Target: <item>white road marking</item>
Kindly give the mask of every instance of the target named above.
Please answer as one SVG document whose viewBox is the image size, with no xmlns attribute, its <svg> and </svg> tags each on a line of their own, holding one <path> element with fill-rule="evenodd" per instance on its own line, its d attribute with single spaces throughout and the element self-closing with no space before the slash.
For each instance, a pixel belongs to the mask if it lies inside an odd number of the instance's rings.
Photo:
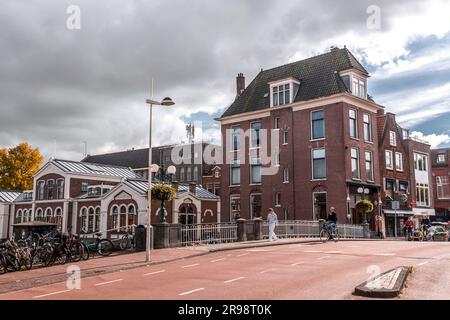
<svg viewBox="0 0 450 320">
<path fill-rule="evenodd" d="M 31 297 L 34 299 L 36 299 L 44 297 L 58 294 L 68 292 L 72 290 L 66 289 L 68 290 L 64 290 L 50 293 L 36 296 Z"/>
<path fill-rule="evenodd" d="M 197 289 L 196 289 L 186 292 L 181 293 L 178 295 L 182 296 L 190 294 L 196 292 L 203 290 L 205 289 L 203 288 L 199 288 Z"/>
<path fill-rule="evenodd" d="M 210 262 L 214 263 L 215 262 L 221 261 L 227 259 L 225 258 L 218 258 L 220 259 L 211 260 Z"/>
<path fill-rule="evenodd" d="M 383 256 L 393 256 L 396 254 L 394 253 L 376 253 L 372 255 Z"/>
<path fill-rule="evenodd" d="M 342 253 L 342 251 L 324 251 L 324 253 L 331 254 L 335 254 Z"/>
<path fill-rule="evenodd" d="M 299 262 L 291 264 L 291 266 L 295 266 L 305 263 L 303 262 Z"/>
<path fill-rule="evenodd" d="M 187 265 L 180 267 L 183 268 L 187 268 L 197 266 L 200 264 L 198 263 L 195 264 Z"/>
<path fill-rule="evenodd" d="M 317 250 L 306 250 L 303 252 L 308 253 L 320 253 L 323 251 Z"/>
<path fill-rule="evenodd" d="M 419 263 L 418 266 L 421 266 L 426 264 L 430 262 L 428 261 L 424 261 L 426 262 Z"/>
<path fill-rule="evenodd" d="M 261 249 L 250 249 L 245 251 L 254 252 L 266 252 L 271 251 L 273 250 Z"/>
<path fill-rule="evenodd" d="M 322 260 L 330 257 L 328 256 L 323 256 L 316 259 L 318 260 Z"/>
<path fill-rule="evenodd" d="M 350 245 L 346 247 L 353 248 L 359 248 L 362 246 L 354 245 Z"/>
<path fill-rule="evenodd" d="M 240 257 L 245 256 L 250 254 L 248 253 L 245 253 L 237 255 L 237 257 Z"/>
<path fill-rule="evenodd" d="M 124 280 L 122 279 L 117 279 L 115 280 L 109 281 L 95 284 L 95 286 L 99 286 L 113 283 L 118 282 Z"/>
<path fill-rule="evenodd" d="M 161 270 L 157 271 L 148 273 L 146 273 L 142 276 L 146 276 L 156 274 L 165 272 L 165 270 Z"/>
<path fill-rule="evenodd" d="M 225 283 L 229 283 L 237 281 L 246 278 L 244 277 L 239 277 L 237 278 L 225 281 L 223 282 Z"/>
<path fill-rule="evenodd" d="M 264 270 L 259 273 L 262 274 L 272 271 L 277 270 L 275 268 L 271 268 L 271 269 Z"/>
</svg>

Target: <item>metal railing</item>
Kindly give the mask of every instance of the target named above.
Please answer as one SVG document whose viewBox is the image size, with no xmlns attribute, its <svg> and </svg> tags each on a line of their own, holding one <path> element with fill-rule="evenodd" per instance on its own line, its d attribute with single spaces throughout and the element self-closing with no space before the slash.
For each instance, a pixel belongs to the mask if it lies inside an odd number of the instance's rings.
<svg viewBox="0 0 450 320">
<path fill-rule="evenodd" d="M 319 237 L 320 230 L 320 226 L 319 221 L 293 220 L 279 220 L 275 232 L 278 238 L 302 238 Z M 363 227 L 358 225 L 340 224 L 338 222 L 337 226 L 339 233 L 340 237 L 345 238 L 363 238 Z M 262 228 L 263 239 L 267 239 L 269 235 L 268 223 L 264 221 Z"/>
<path fill-rule="evenodd" d="M 181 246 L 205 244 L 214 244 L 236 242 L 237 240 L 237 223 L 203 223 L 199 224 L 183 225 L 177 228 L 172 228 L 177 230 L 169 230 L 171 239 L 175 238 L 175 233 L 178 232 L 179 243 Z"/>
</svg>

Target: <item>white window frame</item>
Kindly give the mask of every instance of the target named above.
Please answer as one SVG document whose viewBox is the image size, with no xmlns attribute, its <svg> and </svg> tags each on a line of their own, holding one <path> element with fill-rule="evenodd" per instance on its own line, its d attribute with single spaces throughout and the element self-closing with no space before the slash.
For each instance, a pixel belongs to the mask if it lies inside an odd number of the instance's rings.
<svg viewBox="0 0 450 320">
<path fill-rule="evenodd" d="M 274 120 L 274 129 L 279 130 L 281 127 L 280 117 L 275 117 Z"/>
<path fill-rule="evenodd" d="M 275 195 L 275 207 L 281 207 L 281 192 L 276 192 Z"/>
<path fill-rule="evenodd" d="M 260 196 L 261 198 L 261 216 L 262 214 L 262 209 L 263 211 L 262 204 L 262 193 L 257 192 L 255 193 L 250 193 L 249 199 L 250 207 L 250 219 L 253 219 L 254 215 L 255 217 L 253 210 L 252 200 L 254 196 Z"/>
<path fill-rule="evenodd" d="M 324 148 L 315 148 L 311 150 L 311 165 L 312 173 L 311 171 L 312 180 L 325 180 L 327 176 L 327 168 L 326 153 L 326 149 Z M 324 157 L 322 158 L 317 158 L 317 160 L 324 159 L 325 171 L 325 176 L 323 177 L 317 177 L 319 178 L 314 177 L 314 159 L 315 161 L 314 155 L 314 151 L 318 151 L 319 150 L 323 150 L 324 152 Z"/>
<path fill-rule="evenodd" d="M 231 138 L 230 151 L 233 152 L 239 151 L 241 147 L 241 132 L 240 125 L 232 125 L 230 129 Z M 235 135 L 237 138 L 237 143 L 236 148 L 235 150 L 234 142 L 235 138 L 234 140 Z"/>
<path fill-rule="evenodd" d="M 231 195 L 230 196 L 230 222 L 234 221 L 234 217 L 233 206 L 232 204 L 234 199 L 238 199 L 239 201 L 239 210 L 235 210 L 239 212 L 240 215 L 241 209 L 241 199 L 240 195 L 233 194 Z"/>
<path fill-rule="evenodd" d="M 365 162 L 367 181 L 373 182 L 375 180 L 374 171 L 373 156 L 373 152 L 371 151 L 365 151 Z M 368 162 L 367 157 L 368 153 L 370 156 L 370 168 L 367 168 L 367 164 Z M 370 178 L 368 177 L 367 172 L 368 169 L 370 169 L 370 172 L 372 177 Z"/>
<path fill-rule="evenodd" d="M 259 185 L 262 183 L 262 179 L 261 168 L 262 170 L 261 158 L 257 157 L 252 157 L 250 160 L 250 184 L 253 185 Z M 261 181 L 253 181 L 253 167 L 255 166 L 259 166 L 260 168 L 260 175 L 259 180 Z"/>
<path fill-rule="evenodd" d="M 285 169 L 284 167 L 283 174 L 283 183 L 289 183 L 289 169 L 287 166 Z"/>
<path fill-rule="evenodd" d="M 428 184 L 416 183 L 416 202 L 418 206 L 423 207 L 429 207 L 430 205 L 430 189 Z M 424 197 L 423 200 L 421 194 L 420 190 L 423 189 L 424 191 Z M 427 195 L 427 197 L 425 197 L 425 196 L 425 191 Z M 428 202 L 424 201 L 428 198 Z"/>
<path fill-rule="evenodd" d="M 349 120 L 349 132 L 350 138 L 357 139 L 358 139 L 358 112 L 356 109 L 352 108 L 350 108 L 348 112 Z M 355 114 L 354 118 L 352 118 L 351 114 L 352 110 Z M 354 121 L 354 131 L 353 133 L 351 123 L 353 123 Z M 353 134 L 354 133 L 354 136 Z"/>
<path fill-rule="evenodd" d="M 230 165 L 230 186 L 239 186 L 241 181 L 241 171 L 240 160 L 234 159 Z M 235 184 L 234 182 L 233 184 L 233 168 L 239 170 L 239 183 Z"/>
<path fill-rule="evenodd" d="M 372 131 L 372 119 L 370 114 L 368 113 L 364 113 L 363 116 L 363 120 L 364 138 L 365 142 L 373 142 Z M 366 126 L 368 130 L 367 133 L 366 131 Z M 368 137 L 366 137 L 366 133 L 368 134 Z M 367 122 L 366 120 L 366 116 L 368 120 Z"/>
<path fill-rule="evenodd" d="M 261 133 L 262 125 L 261 121 L 252 121 L 250 124 L 250 148 L 252 149 L 256 149 L 260 148 L 261 144 Z M 253 129 L 253 125 L 256 125 L 254 124 L 259 124 L 258 137 L 256 143 L 256 145 L 254 145 L 253 138 L 253 132 L 257 130 Z"/>
<path fill-rule="evenodd" d="M 350 151 L 351 159 L 351 167 L 352 179 L 359 180 L 361 179 L 360 164 L 360 159 L 359 148 L 356 148 L 352 147 Z M 353 174 L 353 160 L 355 160 L 355 159 L 352 154 L 353 151 L 356 151 L 356 163 L 357 177 L 354 177 Z"/>
<path fill-rule="evenodd" d="M 437 157 L 437 163 L 445 163 L 445 154 L 441 153 L 442 154 L 438 154 Z"/>
<path fill-rule="evenodd" d="M 414 164 L 415 170 L 419 171 L 428 172 L 428 155 L 421 153 L 414 152 Z M 422 165 L 420 168 L 419 165 L 419 157 L 422 158 Z"/>
<path fill-rule="evenodd" d="M 403 158 L 403 154 L 400 152 L 395 152 L 395 163 L 396 171 L 404 172 Z"/>
<path fill-rule="evenodd" d="M 393 151 L 389 150 L 385 150 L 385 163 L 386 169 L 391 170 L 393 170 L 394 165 L 393 162 L 394 162 L 393 155 Z M 388 153 L 390 156 L 390 167 L 388 164 Z"/>
<path fill-rule="evenodd" d="M 397 141 L 396 132 L 394 131 L 389 131 L 389 141 L 391 146 L 397 146 Z"/>
<path fill-rule="evenodd" d="M 320 140 L 324 140 L 326 136 L 325 117 L 325 113 L 323 109 L 319 109 L 321 110 L 314 110 L 310 112 L 310 116 L 311 122 L 310 120 L 311 132 L 311 140 L 314 141 Z M 322 121 L 323 125 L 323 137 L 317 138 L 314 137 L 314 133 L 313 128 L 314 128 L 313 123 L 316 121 L 320 121 L 318 120 L 313 120 L 313 114 L 317 112 L 321 112 L 323 113 L 323 117 L 321 121 Z"/>
<path fill-rule="evenodd" d="M 448 196 L 446 195 L 445 190 L 445 185 L 450 190 L 449 181 L 449 176 L 436 176 L 436 189 L 437 199 L 442 200 L 450 199 L 450 191 L 449 192 Z"/>
<path fill-rule="evenodd" d="M 284 131 L 283 134 L 283 145 L 288 145 L 289 138 L 288 137 L 289 132 L 288 131 Z"/>
</svg>

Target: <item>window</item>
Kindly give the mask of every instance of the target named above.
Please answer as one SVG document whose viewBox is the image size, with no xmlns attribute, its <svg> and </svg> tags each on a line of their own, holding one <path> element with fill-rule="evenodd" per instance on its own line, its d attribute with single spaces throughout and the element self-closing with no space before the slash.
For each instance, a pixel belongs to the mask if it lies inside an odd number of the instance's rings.
<svg viewBox="0 0 450 320">
<path fill-rule="evenodd" d="M 180 182 L 183 182 L 184 180 L 184 174 L 185 170 L 184 167 L 181 167 L 180 169 L 179 178 Z"/>
<path fill-rule="evenodd" d="M 403 160 L 402 153 L 398 152 L 395 153 L 396 169 L 398 171 L 403 171 Z"/>
<path fill-rule="evenodd" d="M 261 205 L 262 201 L 261 194 L 252 194 L 250 195 L 251 217 L 249 218 L 260 217 L 261 217 L 261 210 L 262 206 Z"/>
<path fill-rule="evenodd" d="M 250 180 L 252 184 L 260 184 L 261 182 L 261 159 L 259 158 L 251 158 L 251 180 Z"/>
<path fill-rule="evenodd" d="M 324 115 L 324 111 L 320 110 L 322 111 L 315 111 L 311 113 L 312 140 L 325 138 L 325 128 Z"/>
<path fill-rule="evenodd" d="M 186 174 L 186 181 L 188 181 L 188 182 L 192 180 L 191 171 L 191 167 L 187 167 Z"/>
<path fill-rule="evenodd" d="M 355 138 L 357 138 L 357 113 L 354 109 L 350 109 L 349 112 L 349 123 L 350 137 Z"/>
<path fill-rule="evenodd" d="M 48 200 L 52 200 L 54 195 L 54 180 L 48 180 L 47 183 L 47 198 Z"/>
<path fill-rule="evenodd" d="M 437 191 L 437 198 L 440 199 L 449 199 L 450 197 L 450 190 L 449 177 L 447 176 L 438 176 L 436 177 Z"/>
<path fill-rule="evenodd" d="M 426 206 L 426 207 L 430 205 L 429 191 L 429 187 L 428 184 L 424 184 L 418 183 L 416 185 L 416 197 L 417 205 L 420 206 Z"/>
<path fill-rule="evenodd" d="M 396 140 L 396 133 L 394 131 L 390 131 L 389 134 L 390 140 L 390 144 L 391 146 L 395 146 L 397 145 Z"/>
<path fill-rule="evenodd" d="M 87 222 L 88 217 L 87 212 L 87 208 L 82 208 L 80 216 L 81 216 L 80 231 L 83 233 L 87 233 L 88 231 L 87 224 L 88 226 L 88 220 Z"/>
<path fill-rule="evenodd" d="M 220 195 L 220 183 L 215 183 L 214 186 L 214 194 L 218 196 Z"/>
<path fill-rule="evenodd" d="M 216 170 L 214 174 L 215 178 L 219 178 L 220 177 L 220 173 L 219 170 Z"/>
<path fill-rule="evenodd" d="M 51 208 L 47 208 L 45 212 L 45 221 L 50 223 L 51 221 L 52 223 L 52 217 L 53 213 Z"/>
<path fill-rule="evenodd" d="M 18 210 L 16 216 L 16 222 L 18 223 L 22 223 L 23 221 L 23 215 L 22 210 Z"/>
<path fill-rule="evenodd" d="M 366 173 L 366 177 L 368 181 L 374 181 L 373 169 L 373 165 L 372 152 L 368 151 L 366 151 L 365 154 L 365 161 Z"/>
<path fill-rule="evenodd" d="M 392 151 L 388 150 L 386 150 L 385 153 L 386 168 L 389 169 L 393 170 L 393 155 Z"/>
<path fill-rule="evenodd" d="M 214 185 L 212 184 L 207 184 L 207 191 L 211 193 L 214 193 Z"/>
<path fill-rule="evenodd" d="M 409 130 L 405 129 L 402 129 L 403 140 L 404 139 L 408 139 L 409 137 Z"/>
<path fill-rule="evenodd" d="M 276 129 L 280 129 L 280 119 L 279 117 L 275 117 L 274 122 L 274 128 Z"/>
<path fill-rule="evenodd" d="M 61 208 L 57 208 L 55 211 L 55 221 L 56 219 L 55 223 L 57 224 L 57 228 L 60 232 L 62 229 L 62 210 Z"/>
<path fill-rule="evenodd" d="M 236 151 L 240 149 L 240 126 L 232 126 L 231 129 L 231 151 Z"/>
<path fill-rule="evenodd" d="M 95 212 L 94 208 L 89 208 L 88 213 L 88 224 L 87 222 L 88 233 L 90 233 L 94 232 L 94 226 Z"/>
<path fill-rule="evenodd" d="M 372 133 L 371 118 L 369 114 L 365 114 L 363 115 L 364 129 L 364 140 L 368 142 L 372 142 Z"/>
<path fill-rule="evenodd" d="M 39 221 L 43 221 L 44 219 L 43 214 L 43 210 L 40 208 L 36 210 L 36 220 Z"/>
<path fill-rule="evenodd" d="M 230 211 L 231 209 L 230 216 L 230 221 L 233 221 L 240 216 L 240 196 L 232 195 L 231 194 L 230 201 Z"/>
<path fill-rule="evenodd" d="M 351 162 L 352 178 L 354 179 L 358 179 L 360 178 L 359 167 L 359 150 L 356 148 L 351 148 Z"/>
<path fill-rule="evenodd" d="M 198 180 L 198 168 L 196 165 L 193 169 L 193 180 L 196 180 L 194 181 Z"/>
<path fill-rule="evenodd" d="M 63 199 L 64 197 L 64 180 L 62 179 L 58 179 L 57 182 L 57 199 Z"/>
<path fill-rule="evenodd" d="M 438 154 L 437 159 L 437 163 L 444 163 L 445 161 L 445 154 Z"/>
<path fill-rule="evenodd" d="M 408 182 L 404 181 L 399 181 L 399 191 L 403 193 L 406 193 L 408 190 Z"/>
<path fill-rule="evenodd" d="M 281 205 L 281 194 L 280 192 L 276 192 L 275 195 L 275 205 L 276 207 L 280 207 Z"/>
<path fill-rule="evenodd" d="M 100 207 L 97 207 L 95 210 L 95 219 L 94 230 L 95 232 L 99 232 L 100 230 L 100 226 L 101 212 Z"/>
<path fill-rule="evenodd" d="M 234 160 L 230 167 L 231 173 L 230 171 L 231 179 L 231 185 L 239 185 L 240 183 L 240 161 L 238 160 Z"/>
<path fill-rule="evenodd" d="M 312 151 L 313 167 L 313 179 L 322 179 L 326 178 L 326 160 L 325 149 L 321 148 L 322 149 L 313 149 Z"/>
<path fill-rule="evenodd" d="M 427 167 L 427 155 L 423 154 L 414 153 L 414 162 L 415 170 L 422 171 L 428 171 Z"/>
<path fill-rule="evenodd" d="M 83 192 L 87 192 L 88 190 L 89 184 L 87 182 L 83 182 L 81 185 L 81 191 Z"/>
<path fill-rule="evenodd" d="M 385 195 L 391 199 L 393 199 L 393 195 L 396 190 L 396 181 L 391 179 L 386 179 L 385 182 Z"/>
<path fill-rule="evenodd" d="M 362 80 L 355 77 L 352 77 L 352 91 L 353 95 L 357 96 L 364 99 L 366 98 L 366 85 L 365 81 Z"/>
<path fill-rule="evenodd" d="M 273 94 L 272 95 L 272 105 L 275 106 L 286 104 L 290 104 L 290 84 L 281 84 L 283 85 L 274 86 L 272 89 Z"/>
<path fill-rule="evenodd" d="M 284 168 L 283 175 L 283 182 L 285 183 L 289 182 L 289 170 L 288 168 Z"/>
<path fill-rule="evenodd" d="M 39 181 L 38 184 L 37 188 L 38 190 L 37 200 L 43 200 L 44 198 L 44 190 L 45 182 L 43 181 Z"/>
<path fill-rule="evenodd" d="M 112 228 L 117 230 L 115 232 L 123 232 L 129 229 L 133 225 L 135 225 L 136 217 L 136 208 L 132 205 L 121 205 L 120 208 L 118 206 L 114 206 L 111 213 L 113 220 L 112 222 L 113 224 Z M 97 213 L 100 215 L 100 212 Z"/>
<path fill-rule="evenodd" d="M 251 142 L 250 147 L 252 148 L 256 148 L 260 147 L 260 137 L 261 123 L 259 122 L 252 122 L 251 125 Z"/>
<path fill-rule="evenodd" d="M 286 145 L 288 144 L 288 131 L 284 131 L 283 134 L 283 144 Z"/>
</svg>

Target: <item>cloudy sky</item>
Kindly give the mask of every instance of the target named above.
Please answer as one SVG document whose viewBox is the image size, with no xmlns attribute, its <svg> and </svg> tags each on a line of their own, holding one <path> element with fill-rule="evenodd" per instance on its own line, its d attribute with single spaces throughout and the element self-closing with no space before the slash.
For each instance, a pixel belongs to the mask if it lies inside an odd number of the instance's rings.
<svg viewBox="0 0 450 320">
<path fill-rule="evenodd" d="M 177 104 L 169 110 L 156 109 L 154 116 L 154 144 L 179 142 L 185 138 L 185 123 L 203 121 L 203 139 L 219 140 L 218 123 L 212 120 L 221 114 L 234 99 L 236 73 L 244 72 L 248 84 L 258 71 L 328 51 L 331 46 L 348 47 L 370 71 L 369 93 L 389 111 L 395 112 L 401 124 L 415 131 L 415 135 L 429 140 L 433 146 L 450 146 L 450 34 L 450 1 L 391 1 L 381 0 L 359 1 L 188 0 L 107 0 L 103 1 L 61 0 L 3 0 L 0 5 L 0 146 L 12 146 L 24 140 L 40 148 L 44 155 L 79 160 L 83 155 L 83 141 L 87 141 L 89 154 L 144 147 L 148 144 L 148 109 L 143 101 L 150 96 L 150 82 L 154 78 L 154 98 L 172 97 Z M 371 4 L 380 7 L 380 29 L 368 28 L 367 21 L 371 14 L 366 11 Z M 76 27 L 72 13 L 67 11 L 72 4 L 80 7 L 80 29 L 70 29 L 67 25 Z"/>
</svg>

